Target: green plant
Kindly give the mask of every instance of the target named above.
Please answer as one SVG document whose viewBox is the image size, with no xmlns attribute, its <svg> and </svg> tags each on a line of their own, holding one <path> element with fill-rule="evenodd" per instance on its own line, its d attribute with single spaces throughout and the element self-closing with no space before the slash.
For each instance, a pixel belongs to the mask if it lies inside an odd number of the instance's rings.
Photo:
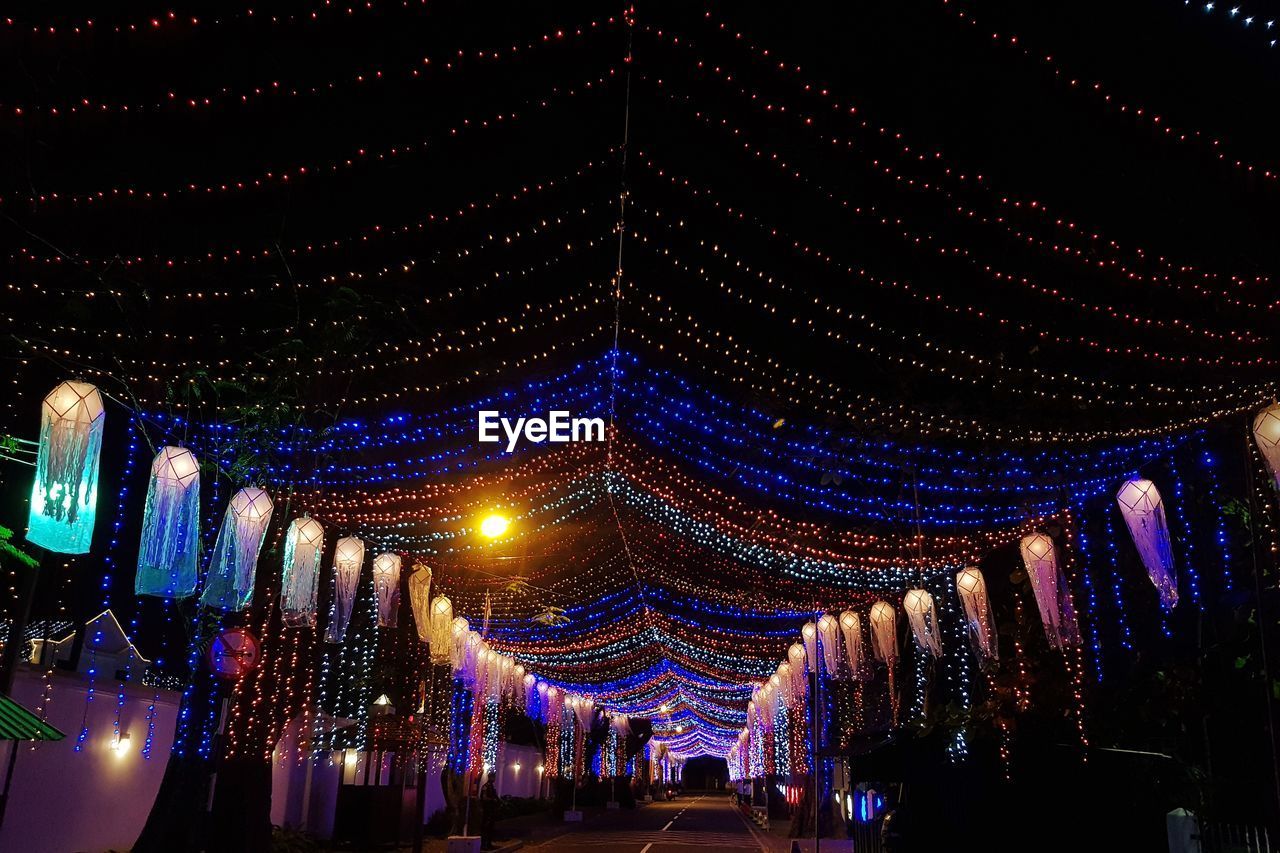
<svg viewBox="0 0 1280 853">
<path fill-rule="evenodd" d="M 0 557 L 16 560 L 30 568 L 38 566 L 38 560 L 19 548 L 11 541 L 14 534 L 11 529 L 0 526 Z"/>
</svg>

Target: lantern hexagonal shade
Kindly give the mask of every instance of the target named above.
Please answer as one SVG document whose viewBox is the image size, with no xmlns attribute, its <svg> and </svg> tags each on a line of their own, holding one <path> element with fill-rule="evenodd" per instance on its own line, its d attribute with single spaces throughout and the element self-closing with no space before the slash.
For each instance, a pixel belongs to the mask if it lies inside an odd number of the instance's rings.
<svg viewBox="0 0 1280 853">
<path fill-rule="evenodd" d="M 56 553 L 83 554 L 89 551 L 95 519 L 99 460 L 105 415 L 102 398 L 96 386 L 82 381 L 67 381 L 58 385 L 42 400 L 40 429 L 35 474 L 30 503 L 27 540 Z"/>
<path fill-rule="evenodd" d="M 870 622 L 873 653 L 877 659 L 886 663 L 892 668 L 898 657 L 896 617 L 896 611 L 892 605 L 884 601 L 875 602 L 870 611 Z"/>
<path fill-rule="evenodd" d="M 866 665 L 861 622 L 859 615 L 853 611 L 845 611 L 840 614 L 839 621 L 839 626 L 843 639 L 849 671 L 852 678 L 859 679 L 866 676 Z"/>
<path fill-rule="evenodd" d="M 808 670 L 812 672 L 818 665 L 817 654 L 818 656 L 817 641 L 817 628 L 814 622 L 806 622 L 802 627 L 801 632 L 801 636 L 805 654 L 805 662 Z"/>
<path fill-rule="evenodd" d="M 1280 402 L 1272 404 L 1257 414 L 1252 425 L 1252 433 L 1256 444 L 1272 476 L 1277 488 L 1280 488 Z"/>
<path fill-rule="evenodd" d="M 956 574 L 956 588 L 966 615 L 967 630 L 975 655 L 982 661 L 993 661 L 998 659 L 998 638 L 996 634 L 984 577 L 976 567 L 968 567 Z"/>
<path fill-rule="evenodd" d="M 280 604 L 284 625 L 292 627 L 315 627 L 317 620 L 317 597 L 324 540 L 324 528 L 317 520 L 306 516 L 292 520 L 286 533 L 285 540 Z"/>
<path fill-rule="evenodd" d="M 1130 479 L 1123 484 L 1116 495 L 1117 503 L 1138 553 L 1151 581 L 1157 590 L 1162 607 L 1168 610 L 1176 606 L 1178 600 L 1177 579 L 1171 539 L 1160 494 L 1154 483 L 1145 479 Z"/>
<path fill-rule="evenodd" d="M 252 602 L 258 557 L 273 511 L 273 501 L 262 488 L 246 487 L 236 493 L 228 505 L 215 544 L 201 599 L 203 605 L 225 609 L 245 609 Z"/>
<path fill-rule="evenodd" d="M 1061 577 L 1058 566 L 1056 547 L 1052 538 L 1042 533 L 1035 533 L 1024 536 L 1020 542 L 1020 551 L 1033 591 L 1050 646 L 1058 650 L 1067 645 L 1079 644 L 1079 637 L 1072 608 L 1065 587 L 1065 579 Z"/>
<path fill-rule="evenodd" d="M 134 593 L 171 599 L 184 598 L 194 593 L 198 579 L 200 490 L 199 485 L 199 464 L 190 450 L 167 446 L 161 448 L 153 460 L 144 510 Z"/>
<path fill-rule="evenodd" d="M 357 537 L 345 537 L 338 540 L 335 547 L 333 567 L 334 585 L 334 597 L 325 637 L 327 643 L 342 643 L 351 618 L 355 597 L 364 560 L 365 548 L 363 541 Z"/>
<path fill-rule="evenodd" d="M 840 638 L 839 629 L 836 617 L 825 613 L 817 622 L 817 628 L 823 665 L 828 677 L 835 677 L 839 671 L 840 653 Z"/>
<path fill-rule="evenodd" d="M 414 619 L 416 631 L 420 642 L 429 643 L 431 639 L 431 613 L 430 590 L 432 578 L 431 569 L 424 564 L 416 563 L 409 577 L 408 584 L 410 604 Z"/>
<path fill-rule="evenodd" d="M 942 644 L 941 633 L 933 597 L 926 589 L 911 589 L 905 594 L 903 605 L 918 646 L 923 650 L 930 652 L 935 658 L 942 655 Z"/>
<path fill-rule="evenodd" d="M 374 559 L 372 570 L 374 585 L 378 606 L 378 628 L 395 628 L 398 624 L 398 614 L 400 598 L 400 581 L 401 557 L 392 553 L 382 553 Z"/>
<path fill-rule="evenodd" d="M 452 602 L 445 596 L 441 595 L 432 600 L 430 611 L 430 656 L 433 663 L 452 662 L 456 670 L 460 665 L 459 653 L 463 650 L 459 643 L 465 643 L 465 637 L 459 640 L 458 633 L 465 633 L 465 628 L 460 632 L 455 632 Z"/>
<path fill-rule="evenodd" d="M 800 643 L 793 643 L 788 650 L 787 661 L 790 667 L 792 696 L 803 695 L 805 688 L 805 675 L 807 667 L 807 656 L 805 647 Z"/>
</svg>

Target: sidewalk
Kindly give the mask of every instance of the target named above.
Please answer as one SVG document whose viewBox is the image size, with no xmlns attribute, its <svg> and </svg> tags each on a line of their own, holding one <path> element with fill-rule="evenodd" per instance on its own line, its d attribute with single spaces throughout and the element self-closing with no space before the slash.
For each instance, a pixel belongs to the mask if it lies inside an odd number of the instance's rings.
<svg viewBox="0 0 1280 853">
<path fill-rule="evenodd" d="M 768 831 L 756 829 L 757 834 L 770 846 L 770 850 L 780 853 L 789 853 L 797 844 L 800 851 L 815 851 L 815 841 L 812 837 L 801 839 L 789 838 L 791 819 L 771 820 Z M 821 838 L 818 844 L 819 853 L 854 853 L 854 841 L 849 839 Z"/>
</svg>

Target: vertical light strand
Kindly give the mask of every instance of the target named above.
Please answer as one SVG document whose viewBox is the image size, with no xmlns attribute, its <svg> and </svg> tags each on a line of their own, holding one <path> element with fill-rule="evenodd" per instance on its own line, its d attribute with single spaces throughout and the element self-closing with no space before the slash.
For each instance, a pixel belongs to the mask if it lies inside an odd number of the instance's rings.
<svg viewBox="0 0 1280 853">
<path fill-rule="evenodd" d="M 1233 554 L 1225 509 L 1226 496 L 1223 491 L 1218 472 L 1218 460 L 1209 446 L 1204 433 L 1200 433 L 1197 444 L 1199 452 L 1197 458 L 1207 480 L 1211 504 L 1214 508 L 1214 538 L 1221 561 L 1221 592 L 1231 592 L 1234 585 L 1232 571 Z"/>
<path fill-rule="evenodd" d="M 1106 545 L 1110 568 L 1112 590 L 1115 607 L 1115 616 L 1120 635 L 1120 643 L 1123 649 L 1133 651 L 1132 636 L 1128 622 L 1118 561 L 1118 544 L 1115 536 L 1114 523 L 1114 512 L 1109 505 L 1104 513 L 1105 523 Z"/>
<path fill-rule="evenodd" d="M 113 522 L 111 539 L 103 557 L 103 573 L 100 589 L 102 593 L 101 606 L 104 611 L 109 610 L 111 602 L 111 586 L 116 564 L 116 551 L 128 505 L 129 479 L 134 466 L 137 447 L 136 417 L 131 414 L 127 425 L 128 447 L 117 498 L 116 512 Z M 103 638 L 100 622 L 89 642 L 90 654 L 90 665 L 87 671 L 88 679 L 81 728 L 74 747 L 75 752 L 81 752 L 89 735 L 88 718 L 90 707 L 96 696 L 97 660 L 97 650 Z M 121 680 L 117 692 L 117 704 L 114 715 L 114 733 L 118 742 L 120 732 L 120 710 L 126 699 L 124 680 Z"/>
<path fill-rule="evenodd" d="M 1072 684 L 1072 692 L 1075 703 L 1073 710 L 1076 728 L 1082 749 L 1082 761 L 1088 762 L 1087 750 L 1089 745 L 1086 728 L 1085 679 L 1082 651 L 1078 643 L 1064 643 L 1061 650 L 1066 670 Z M 1073 610 L 1071 581 L 1074 574 L 1073 570 L 1077 556 L 1075 537 L 1076 521 L 1069 511 L 1065 511 L 1066 523 L 1063 528 L 1064 545 L 1063 578 L 1068 602 Z"/>
<path fill-rule="evenodd" d="M 1172 503 L 1172 514 L 1179 530 L 1177 540 L 1182 547 L 1183 566 L 1190 588 L 1191 603 L 1203 611 L 1200 587 L 1199 571 L 1197 567 L 1198 559 L 1195 543 L 1195 535 L 1190 522 L 1190 513 L 1186 503 L 1186 491 L 1177 464 L 1176 455 L 1171 454 L 1168 461 L 1170 473 L 1174 487 L 1174 499 Z"/>
<path fill-rule="evenodd" d="M 951 633 L 950 647 L 955 651 L 941 660 L 941 664 L 946 667 L 948 682 L 953 700 L 957 702 L 966 718 L 972 707 L 971 692 L 970 656 L 966 653 L 967 635 L 966 621 L 957 595 L 941 588 L 935 598 L 941 600 L 944 625 Z M 958 763 L 968 757 L 967 733 L 964 726 L 958 726 L 946 750 L 950 763 Z"/>
<path fill-rule="evenodd" d="M 1093 559 L 1090 549 L 1090 538 L 1087 528 L 1084 494 L 1077 492 L 1073 495 L 1070 513 L 1078 521 L 1075 529 L 1079 559 L 1081 581 L 1086 597 L 1086 608 L 1089 614 L 1086 627 L 1091 649 L 1095 679 L 1099 683 L 1103 681 L 1104 664 L 1099 625 L 1101 618 L 1098 606 L 1097 592 L 1093 581 L 1091 568 Z"/>
</svg>

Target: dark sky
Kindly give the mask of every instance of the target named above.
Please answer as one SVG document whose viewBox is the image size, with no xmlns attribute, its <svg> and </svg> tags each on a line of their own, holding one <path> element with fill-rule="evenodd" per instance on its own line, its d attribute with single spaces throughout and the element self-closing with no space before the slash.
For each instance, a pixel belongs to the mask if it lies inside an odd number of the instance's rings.
<svg viewBox="0 0 1280 853">
<path fill-rule="evenodd" d="M 1272 272 L 1275 180 L 1257 176 L 1274 165 L 1276 50 L 1268 48 L 1261 7 L 1254 26 L 1176 3 L 916 3 L 702 5 L 641 2 L 635 12 L 627 183 L 631 191 L 621 346 L 711 379 L 735 367 L 674 338 L 658 314 L 692 317 L 791 373 L 931 412 L 1011 429 L 1069 424 L 1078 432 L 1164 424 L 1225 409 L 1209 388 L 1267 382 L 1275 370 L 1241 365 L 1274 355 L 1267 285 L 1251 282 Z M 449 378 L 559 344 L 550 365 L 597 356 L 612 343 L 612 269 L 626 83 L 623 7 L 588 3 L 476 5 L 408 0 L 347 12 L 300 2 L 249 15 L 188 8 L 148 29 L 146 10 L 98 18 L 90 29 L 61 5 L 56 21 L 37 3 L 3 30 L 3 207 L 11 295 L 5 315 L 18 352 L 107 372 L 144 402 L 163 403 L 165 381 L 213 365 L 218 375 L 242 378 L 276 357 L 279 340 L 304 340 L 311 371 L 303 398 L 322 403 Z M 496 345 L 435 356 L 430 366 L 367 367 L 402 341 L 457 340 L 457 329 L 547 315 L 568 298 L 581 308 L 571 320 L 512 335 Z M 763 291 L 778 311 L 767 315 L 725 292 L 745 267 L 788 285 Z M 1061 372 L 1138 388 L 1093 406 L 1094 389 L 1043 378 Z M 1155 384 L 1173 388 L 1137 411 L 1115 401 Z M 753 402 L 787 411 L 797 406 L 757 389 Z M 1189 139 L 1178 143 L 1148 119 L 1154 113 Z M 31 35 L 31 22 L 57 23 L 58 34 Z M 365 364 L 355 395 L 348 365 Z M 850 325 L 835 309 L 870 318 Z M 1031 389 L 1058 394 L 1052 408 Z M 340 354 L 316 363 L 336 339 Z"/>
</svg>

